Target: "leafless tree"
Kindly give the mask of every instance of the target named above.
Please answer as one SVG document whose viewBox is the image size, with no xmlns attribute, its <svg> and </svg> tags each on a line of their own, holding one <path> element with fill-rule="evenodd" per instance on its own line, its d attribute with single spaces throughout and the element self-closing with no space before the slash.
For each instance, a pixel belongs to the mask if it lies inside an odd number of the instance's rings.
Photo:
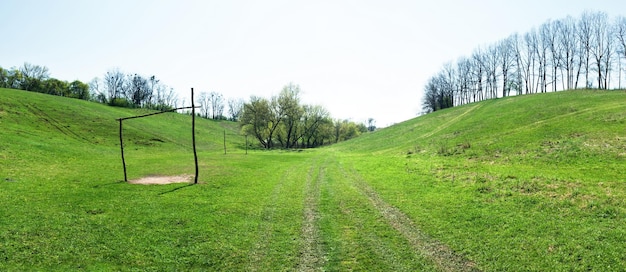
<svg viewBox="0 0 626 272">
<path fill-rule="evenodd" d="M 177 108 L 178 101 L 178 97 L 176 93 L 173 88 L 163 85 L 163 91 L 164 89 L 162 103 L 161 107 L 170 108 Z"/>
<path fill-rule="evenodd" d="M 95 77 L 88 83 L 89 87 L 90 94 L 92 99 L 100 103 L 106 103 L 107 99 L 105 94 L 102 92 L 101 87 L 101 80 L 97 77 Z"/>
<path fill-rule="evenodd" d="M 104 87 L 108 96 L 109 101 L 112 101 L 123 96 L 126 78 L 125 74 L 118 69 L 113 69 L 106 72 L 104 79 Z"/>
<path fill-rule="evenodd" d="M 441 88 L 444 96 L 449 99 L 451 104 L 445 104 L 451 106 L 458 105 L 458 101 L 455 97 L 458 95 L 457 72 L 452 64 L 453 63 L 446 63 L 440 76 L 439 83 L 440 81 Z"/>
<path fill-rule="evenodd" d="M 47 67 L 38 65 L 34 65 L 29 63 L 24 63 L 24 66 L 20 67 L 19 71 L 23 77 L 23 81 L 20 86 L 25 90 L 30 91 L 39 91 L 41 90 L 36 90 L 43 81 L 49 78 L 49 71 Z"/>
<path fill-rule="evenodd" d="M 472 70 L 472 63 L 470 59 L 464 58 L 460 58 L 457 62 L 457 70 L 459 89 L 459 100 L 461 105 L 463 104 L 470 103 L 470 98 L 472 90 L 472 85 L 473 79 L 471 74 Z"/>
<path fill-rule="evenodd" d="M 552 85 L 552 91 L 557 92 L 559 78 L 558 77 L 558 71 L 562 65 L 562 49 L 560 48 L 560 44 L 558 40 L 558 33 L 559 21 L 550 21 L 543 25 L 542 30 L 542 39 L 547 47 L 550 59 L 545 62 L 550 64 L 546 64 L 546 75 L 549 67 L 550 70 L 550 80 L 545 85 Z"/>
<path fill-rule="evenodd" d="M 592 33 L 593 29 L 592 22 L 592 18 L 593 16 L 591 12 L 584 12 L 579 20 L 578 25 L 577 32 L 580 44 L 580 59 L 582 67 L 584 67 L 585 75 L 585 88 L 591 87 L 591 82 L 589 78 L 590 72 L 590 68 L 592 44 Z"/>
<path fill-rule="evenodd" d="M 484 99 L 484 95 L 483 93 L 484 87 L 483 83 L 485 74 L 485 64 L 484 55 L 480 48 L 476 49 L 472 55 L 472 75 L 474 79 L 474 89 L 472 97 L 473 102 L 480 101 Z"/>
<path fill-rule="evenodd" d="M 228 110 L 231 122 L 232 121 L 237 121 L 240 119 L 243 109 L 245 101 L 243 99 L 239 98 L 238 99 L 230 98 L 232 99 L 228 99 Z"/>
<path fill-rule="evenodd" d="M 502 97 L 507 97 L 510 93 L 510 80 L 509 76 L 511 71 L 515 64 L 515 52 L 513 46 L 514 40 L 517 37 L 511 36 L 498 43 L 497 47 L 497 52 L 499 56 L 500 66 L 500 71 L 502 78 Z"/>
<path fill-rule="evenodd" d="M 196 102 L 197 104 L 200 108 L 199 113 L 200 111 L 200 116 L 206 118 L 210 118 L 210 95 L 206 92 L 200 92 L 200 93 L 197 98 Z"/>
<path fill-rule="evenodd" d="M 556 21 L 556 25 L 557 39 L 561 53 L 561 69 L 563 85 L 563 89 L 573 89 L 577 87 L 574 84 L 574 71 L 578 45 L 576 33 L 576 24 L 574 19 L 570 16 L 569 16 L 564 19 Z M 563 75 L 563 71 L 565 71 L 565 75 Z"/>
<path fill-rule="evenodd" d="M 453 65 L 449 63 L 445 64 L 440 72 L 431 77 L 426 83 L 423 105 L 425 112 L 435 111 L 444 108 L 501 96 L 509 96 L 512 90 L 516 90 L 517 94 L 553 91 L 583 87 L 606 89 L 612 86 L 611 79 L 617 76 L 619 81 L 618 86 L 622 88 L 622 62 L 626 60 L 626 18 L 620 16 L 614 23 L 610 22 L 607 14 L 602 12 L 584 12 L 578 21 L 571 17 L 544 23 L 538 28 L 534 28 L 522 35 L 514 34 L 494 44 L 475 49 L 470 57 L 462 57 Z M 498 90 L 501 85 L 502 93 Z"/>
<path fill-rule="evenodd" d="M 159 83 L 160 85 L 160 80 L 157 79 L 155 75 L 151 75 L 147 80 L 148 87 L 150 91 L 149 93 L 148 102 L 151 106 L 154 106 L 158 100 L 158 99 L 159 98 L 155 99 L 155 96 L 157 93 Z"/>
<path fill-rule="evenodd" d="M 483 63 L 485 68 L 486 76 L 486 94 L 485 99 L 497 98 L 498 75 L 499 61 L 500 63 L 498 48 L 494 45 L 490 45 L 483 53 Z"/>
<path fill-rule="evenodd" d="M 550 32 L 550 23 L 548 22 L 542 25 L 539 29 L 538 36 L 538 45 L 535 49 L 537 54 L 538 60 L 538 72 L 539 80 L 537 88 L 540 92 L 544 93 L 547 92 L 547 86 L 549 82 L 547 77 L 549 68 L 548 65 L 549 53 L 549 49 L 550 45 L 549 38 L 551 36 Z"/>
<path fill-rule="evenodd" d="M 208 96 L 209 100 L 209 104 L 211 112 L 211 118 L 215 120 L 215 119 L 219 119 L 223 118 L 224 106 L 224 99 L 222 95 L 222 94 L 215 92 L 211 92 Z"/>
<path fill-rule="evenodd" d="M 608 22 L 608 17 L 606 13 L 596 12 L 598 13 L 591 13 L 588 15 L 591 32 L 590 39 L 590 51 L 593 58 L 593 66 L 597 76 L 597 88 L 602 89 L 607 89 L 608 74 L 607 71 L 609 69 L 604 65 L 610 62 L 611 48 L 611 42 L 612 38 L 609 31 Z"/>
<path fill-rule="evenodd" d="M 126 95 L 127 99 L 131 101 L 135 107 L 141 107 L 149 103 L 150 98 L 152 94 L 151 86 L 149 84 L 147 79 L 137 74 L 129 75 L 127 82 Z"/>
<path fill-rule="evenodd" d="M 626 61 L 626 17 L 621 17 L 621 16 L 616 19 L 614 26 L 614 32 L 616 36 L 617 49 L 618 55 L 618 72 L 619 70 L 618 79 L 619 83 L 618 84 L 619 88 L 622 88 L 621 81 L 622 78 L 621 74 L 623 69 L 621 67 L 621 60 L 623 57 Z"/>
<path fill-rule="evenodd" d="M 527 94 L 531 94 L 536 92 L 535 84 L 536 80 L 535 72 L 538 65 L 537 63 L 537 59 L 539 43 L 537 34 L 536 29 L 533 28 L 532 30 L 524 35 L 523 45 L 518 52 L 521 57 L 521 62 L 523 67 L 522 72 L 523 80 L 524 78 L 525 92 Z"/>
</svg>

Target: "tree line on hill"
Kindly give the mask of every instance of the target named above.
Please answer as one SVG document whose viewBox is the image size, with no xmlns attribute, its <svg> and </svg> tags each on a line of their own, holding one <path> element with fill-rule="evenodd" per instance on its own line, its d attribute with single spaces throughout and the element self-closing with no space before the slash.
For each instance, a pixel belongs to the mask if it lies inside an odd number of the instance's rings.
<svg viewBox="0 0 626 272">
<path fill-rule="evenodd" d="M 62 96 L 76 98 L 86 100 L 90 99 L 89 85 L 77 80 L 71 82 L 63 81 L 50 77 L 49 71 L 47 67 L 25 63 L 24 65 L 18 68 L 5 69 L 0 66 L 0 88 L 11 88 Z"/>
<path fill-rule="evenodd" d="M 534 28 L 522 35 L 516 33 L 507 38 L 488 46 L 475 49 L 472 55 L 461 57 L 455 62 L 446 63 L 440 71 L 429 79 L 424 88 L 423 109 L 425 113 L 460 105 L 494 98 L 542 92 L 584 88 L 607 89 L 611 87 L 623 88 L 622 81 L 624 68 L 622 64 L 626 58 L 626 17 L 618 17 L 612 21 L 605 12 L 585 12 L 578 18 L 569 17 L 544 23 L 538 28 Z"/>
<path fill-rule="evenodd" d="M 225 99 L 221 93 L 213 91 L 209 92 L 204 91 L 200 92 L 195 101 L 199 108 L 197 115 L 208 119 L 221 120 L 227 120 L 239 122 L 243 133 L 255 137 L 263 148 L 312 148 L 353 138 L 358 136 L 365 132 L 375 130 L 373 119 L 368 120 L 369 126 L 347 120 L 333 120 L 327 110 L 320 106 L 302 105 L 299 98 L 300 87 L 291 83 L 283 88 L 280 94 L 269 99 L 256 96 L 252 96 L 249 101 L 239 98 Z M 107 72 L 102 80 L 97 78 L 88 83 L 96 101 L 114 106 L 135 107 L 141 107 L 162 110 L 173 109 L 177 103 L 177 98 L 173 89 L 166 86 L 153 76 L 147 78 L 137 74 L 127 74 L 115 69 Z"/>
<path fill-rule="evenodd" d="M 138 74 L 130 74 L 124 73 L 118 69 L 113 69 L 106 72 L 102 79 L 96 77 L 87 84 L 77 80 L 69 82 L 50 77 L 49 69 L 44 66 L 24 63 L 22 67 L 6 69 L 0 67 L 0 88 L 11 88 L 79 99 L 92 101 L 114 106 L 134 108 L 147 108 L 157 110 L 170 110 L 176 108 L 178 101 L 177 95 L 173 89 L 164 84 L 155 76 L 146 77 Z M 221 94 L 214 92 L 201 92 L 198 102 L 201 108 L 201 117 L 212 119 L 224 119 L 237 120 L 243 106 L 243 99 L 228 99 L 230 118 L 225 118 L 224 113 L 224 100 Z"/>
<path fill-rule="evenodd" d="M 118 69 L 111 69 L 105 73 L 102 79 L 96 77 L 88 84 L 93 95 L 95 101 L 115 106 L 138 108 L 147 108 L 157 110 L 170 110 L 176 108 L 179 102 L 178 98 L 174 89 L 164 84 L 154 75 L 147 77 L 137 74 L 130 74 L 124 73 Z M 195 101 L 199 108 L 197 115 L 204 118 L 218 120 L 226 120 L 237 121 L 243 108 L 244 99 L 237 99 L 233 98 L 226 100 L 222 94 L 214 91 L 211 92 L 201 91 Z M 228 116 L 225 115 L 226 104 L 228 107 Z"/>
<path fill-rule="evenodd" d="M 333 119 L 327 110 L 317 105 L 303 105 L 300 100 L 300 86 L 291 83 L 284 87 L 278 96 L 274 96 L 269 99 L 253 95 L 248 102 L 240 98 L 233 98 L 226 100 L 222 94 L 217 92 L 201 92 L 195 101 L 199 107 L 197 115 L 208 119 L 236 121 L 240 123 L 242 133 L 255 137 L 263 148 L 313 148 L 354 138 L 366 132 L 375 130 L 374 119 L 370 118 L 367 125 L 347 120 Z M 12 88 L 92 101 L 118 107 L 143 108 L 158 110 L 169 110 L 177 108 L 178 98 L 173 89 L 164 84 L 155 76 L 146 77 L 138 74 L 128 74 L 116 69 L 108 70 L 101 79 L 97 77 L 87 83 L 76 80 L 72 82 L 63 81 L 50 77 L 48 67 L 26 63 L 22 67 L 7 69 L 0 68 L 0 88 Z"/>
<path fill-rule="evenodd" d="M 173 109 L 177 103 L 177 99 L 173 89 L 163 84 L 154 76 L 146 77 L 136 74 L 125 74 L 117 69 L 109 71 L 105 74 L 104 79 L 95 78 L 90 83 L 84 83 L 78 80 L 69 82 L 50 77 L 49 69 L 44 66 L 25 63 L 22 67 L 6 69 L 0 67 L 0 88 L 11 88 L 79 99 L 99 102 L 113 106 L 132 107 L 141 107 L 162 110 Z"/>
<path fill-rule="evenodd" d="M 174 89 L 161 82 L 157 77 L 153 75 L 148 77 L 133 73 L 126 74 L 119 69 L 111 69 L 105 73 L 102 79 L 97 77 L 88 82 L 94 101 L 114 106 L 136 108 L 147 108 L 157 110 L 167 110 L 174 109 L 178 103 L 178 99 Z"/>
</svg>

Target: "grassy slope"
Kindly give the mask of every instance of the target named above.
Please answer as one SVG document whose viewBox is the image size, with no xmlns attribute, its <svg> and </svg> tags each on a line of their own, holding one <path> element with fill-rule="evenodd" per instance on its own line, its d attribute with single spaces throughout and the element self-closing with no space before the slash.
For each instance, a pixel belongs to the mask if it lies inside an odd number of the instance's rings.
<svg viewBox="0 0 626 272">
<path fill-rule="evenodd" d="M 237 136 L 236 123 L 198 120 L 200 185 L 137 186 L 123 183 L 115 118 L 140 114 L 144 111 L 113 108 L 82 101 L 0 88 L 0 229 L 0 270 L 48 269 L 154 269 L 251 270 L 324 268 L 328 270 L 365 270 L 426 271 L 450 267 L 428 251 L 442 243 L 485 270 L 607 269 L 626 266 L 622 246 L 626 239 L 623 167 L 626 155 L 626 95 L 622 92 L 565 92 L 492 100 L 437 112 L 332 147 L 298 153 L 252 151 L 245 157 L 242 136 Z M 124 122 L 129 178 L 147 175 L 193 173 L 189 133 L 189 116 L 169 114 Z M 223 155 L 222 138 L 226 127 L 229 155 Z M 410 224 L 388 215 L 404 213 Z"/>
<path fill-rule="evenodd" d="M 141 186 L 119 182 L 123 177 L 120 160 L 116 118 L 144 113 L 144 111 L 114 108 L 88 102 L 21 91 L 0 89 L 0 207 L 0 270 L 180 270 L 255 271 L 303 269 L 325 266 L 329 268 L 388 270 L 397 267 L 413 270 L 432 270 L 430 262 L 410 251 L 406 243 L 376 215 L 366 208 L 367 201 L 350 187 L 350 182 L 342 178 L 332 155 L 313 151 L 297 152 L 271 152 L 252 150 L 246 156 L 241 135 L 237 137 L 235 123 L 198 120 L 200 185 Z M 146 175 L 193 173 L 189 131 L 190 116 L 167 114 L 124 122 L 126 156 L 131 179 Z M 227 132 L 228 155 L 224 155 L 222 143 L 224 127 Z M 359 217 L 346 216 L 343 211 Z"/>
<path fill-rule="evenodd" d="M 623 244 L 626 240 L 626 205 L 624 198 L 626 190 L 626 94 L 621 91 L 571 91 L 492 100 L 442 111 L 420 117 L 333 147 L 342 154 L 344 161 L 352 165 L 388 201 L 412 217 L 423 230 L 479 263 L 481 268 L 489 270 L 599 269 L 603 270 L 626 266 Z"/>
<path fill-rule="evenodd" d="M 38 174 L 49 176 L 74 163 L 77 167 L 87 159 L 100 163 L 112 173 L 119 173 L 121 166 L 119 155 L 119 125 L 116 118 L 145 114 L 148 111 L 110 107 L 85 101 L 5 89 L 0 89 L 2 100 L 0 104 L 0 124 L 3 128 L 0 135 L 4 143 L 2 147 L 3 169 L 8 177 L 18 180 L 32 176 L 33 170 L 38 169 L 47 170 Z M 193 164 L 193 155 L 189 156 L 191 148 L 191 129 L 189 116 L 171 113 L 162 115 L 124 121 L 124 138 L 130 175 L 134 177 L 147 174 L 150 170 L 155 174 L 171 174 L 181 168 L 178 172 L 188 172 L 189 161 Z M 198 148 L 201 152 L 223 152 L 223 132 L 227 130 L 227 148 L 233 150 L 243 147 L 245 140 L 238 133 L 236 124 L 229 122 L 216 122 L 198 118 L 197 128 Z M 151 163 L 149 159 L 145 159 L 147 153 L 159 160 L 172 156 L 165 164 Z M 82 160 L 74 162 L 74 157 Z"/>
<path fill-rule="evenodd" d="M 8 259 L 0 263 L 19 269 L 31 267 L 55 267 L 62 264 L 71 267 L 95 265 L 102 262 L 109 266 L 150 266 L 179 260 L 175 257 L 186 258 L 185 254 L 162 253 L 157 251 L 169 249 L 172 243 L 190 243 L 196 235 L 204 237 L 211 234 L 194 231 L 194 227 L 199 228 L 202 221 L 194 212 L 223 212 L 237 207 L 219 208 L 229 202 L 241 202 L 234 193 L 215 198 L 225 203 L 210 203 L 210 187 L 199 187 L 193 192 L 203 196 L 201 200 L 176 202 L 174 198 L 161 194 L 180 187 L 173 186 L 155 187 L 134 186 L 119 182 L 123 177 L 119 152 L 118 123 L 115 118 L 137 115 L 145 111 L 116 108 L 83 101 L 14 90 L 0 89 L 0 140 L 0 199 L 3 204 L 0 208 L 1 243 L 0 258 Z M 190 135 L 191 129 L 189 116 L 168 113 L 163 115 L 125 121 L 124 132 L 129 179 L 152 174 L 174 174 L 193 173 L 193 160 Z M 244 138 L 238 135 L 236 124 L 198 119 L 197 124 L 197 139 L 201 167 L 200 182 L 213 181 L 211 187 L 221 187 L 219 179 L 211 177 L 232 173 L 227 169 L 229 163 L 211 163 L 223 160 L 223 130 L 227 131 L 227 146 L 233 158 L 243 158 Z M 245 222 L 246 218 L 235 212 L 224 216 L 230 223 Z M 237 188 L 237 194 L 246 194 L 246 186 Z M 244 160 L 236 159 L 232 164 L 243 164 Z M 193 227 L 182 229 L 188 223 Z M 268 161 L 277 157 L 267 156 Z M 159 254 L 166 256 L 160 261 Z M 171 232 L 175 235 L 162 235 Z M 163 247 L 157 250 L 151 247 Z"/>
</svg>

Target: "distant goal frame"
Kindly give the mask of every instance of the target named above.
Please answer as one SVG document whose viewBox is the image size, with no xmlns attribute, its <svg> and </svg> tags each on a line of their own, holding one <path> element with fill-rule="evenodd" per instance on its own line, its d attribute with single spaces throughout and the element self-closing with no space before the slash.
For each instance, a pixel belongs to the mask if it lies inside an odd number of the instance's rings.
<svg viewBox="0 0 626 272">
<path fill-rule="evenodd" d="M 147 117 L 170 112 L 174 112 L 178 110 L 188 109 L 192 109 L 192 142 L 194 158 L 195 167 L 194 184 L 198 184 L 198 162 L 196 145 L 195 134 L 195 111 L 196 107 L 194 101 L 194 90 L 195 89 L 191 88 L 191 106 L 177 108 L 169 110 L 134 116 L 128 117 L 119 118 L 115 119 L 119 122 L 119 129 L 120 149 L 124 175 L 124 182 L 128 182 L 126 161 L 124 154 L 123 128 L 123 121 L 125 120 L 141 118 Z"/>
</svg>

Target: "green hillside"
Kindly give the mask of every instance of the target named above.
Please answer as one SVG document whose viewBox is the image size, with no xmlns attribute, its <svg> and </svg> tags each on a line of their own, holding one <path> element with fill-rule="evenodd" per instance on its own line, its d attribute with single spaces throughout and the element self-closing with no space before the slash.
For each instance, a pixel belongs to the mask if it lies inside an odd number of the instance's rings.
<svg viewBox="0 0 626 272">
<path fill-rule="evenodd" d="M 471 144 L 480 149 L 520 152 L 537 144 L 537 141 L 551 140 L 555 141 L 574 138 L 581 138 L 606 142 L 612 153 L 619 151 L 620 136 L 623 132 L 626 115 L 624 110 L 626 95 L 623 91 L 568 91 L 562 92 L 503 98 L 465 105 L 451 109 L 436 112 L 395 125 L 345 144 L 346 148 L 352 150 L 356 148 L 360 152 L 385 153 L 403 152 L 415 149 L 425 149 L 446 144 L 450 147 L 463 144 Z M 598 142 L 587 144 L 597 146 Z M 617 146 L 607 142 L 618 143 Z M 603 148 L 601 153 L 608 151 Z"/>
<path fill-rule="evenodd" d="M 121 165 L 119 145 L 119 124 L 115 119 L 151 113 L 147 110 L 118 108 L 85 101 L 16 90 L 0 89 L 0 127 L 0 137 L 3 141 L 0 152 L 2 170 L 7 178 L 19 180 L 32 178 L 33 173 L 49 176 L 75 163 L 79 165 L 91 161 L 97 161 L 103 167 L 108 167 L 111 175 L 120 173 Z M 167 113 L 162 115 L 124 121 L 124 128 L 123 132 L 130 172 L 135 176 L 150 174 L 166 174 L 187 169 L 193 162 L 191 135 L 191 117 L 186 115 Z M 197 118 L 197 147 L 200 152 L 213 153 L 223 153 L 224 133 L 226 131 L 227 150 L 239 150 L 245 147 L 245 138 L 239 135 L 237 123 L 224 121 L 220 122 Z M 167 163 L 151 163 L 146 154 L 161 159 L 167 159 Z"/>
<path fill-rule="evenodd" d="M 110 107 L 85 101 L 0 88 L 0 270 L 200 270 L 225 271 L 310 270 L 427 271 L 615 270 L 626 266 L 626 201 L 626 94 L 622 91 L 570 91 L 491 100 L 435 112 L 332 146 L 303 152 L 250 150 L 248 156 L 236 123 L 197 119 L 198 156 L 200 167 L 199 184 L 141 185 L 123 183 L 116 118 L 138 115 L 148 111 Z M 130 179 L 153 175 L 193 174 L 190 116 L 170 113 L 145 118 L 124 121 L 125 150 Z M 228 154 L 223 155 L 224 130 Z"/>
<path fill-rule="evenodd" d="M 626 93 L 622 91 L 568 91 L 491 100 L 440 111 L 407 121 L 334 147 L 351 166 L 391 204 L 402 209 L 424 230 L 478 260 L 486 270 L 569 270 L 588 269 L 609 270 L 626 265 L 625 252 L 620 245 L 626 242 L 626 202 Z"/>
</svg>

